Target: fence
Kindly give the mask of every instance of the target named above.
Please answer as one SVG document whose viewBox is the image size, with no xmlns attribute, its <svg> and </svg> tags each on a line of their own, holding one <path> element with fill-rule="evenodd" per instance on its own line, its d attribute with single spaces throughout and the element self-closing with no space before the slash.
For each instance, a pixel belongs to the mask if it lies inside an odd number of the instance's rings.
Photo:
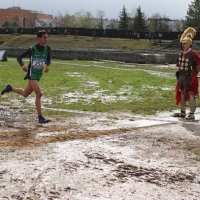
<svg viewBox="0 0 200 200">
<path fill-rule="evenodd" d="M 83 36 L 92 36 L 94 31 L 95 31 L 97 37 L 104 37 L 104 36 L 112 38 L 126 38 L 127 36 L 127 32 L 134 32 L 133 30 L 129 30 L 109 29 L 105 29 L 107 30 L 101 29 L 96 29 L 76 28 L 72 28 L 64 27 L 66 28 L 61 27 L 51 28 L 44 28 L 46 27 L 40 28 L 20 28 L 2 28 L 1 26 L 0 30 L 0 34 L 9 34 L 13 33 L 17 31 L 18 34 L 34 34 L 40 30 L 44 29 L 49 31 L 50 34 L 66 34 L 66 31 L 64 30 L 67 30 L 67 34 L 72 35 L 74 35 L 76 30 L 78 31 L 78 35 Z M 179 32 L 160 32 L 162 35 L 162 39 L 167 40 L 172 40 L 177 39 L 179 34 L 182 34 Z M 135 31 L 140 33 L 140 38 L 145 38 L 145 34 L 149 32 L 147 32 Z M 194 40 L 200 40 L 200 32 L 197 32 L 196 36 L 195 36 Z M 155 33 L 158 35 L 158 32 Z M 106 35 L 105 33 L 106 30 Z"/>
</svg>

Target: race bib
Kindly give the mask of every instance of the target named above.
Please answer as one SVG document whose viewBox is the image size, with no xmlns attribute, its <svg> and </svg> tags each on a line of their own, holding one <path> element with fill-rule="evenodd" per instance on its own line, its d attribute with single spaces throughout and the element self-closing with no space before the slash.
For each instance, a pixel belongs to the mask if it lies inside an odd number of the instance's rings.
<svg viewBox="0 0 200 200">
<path fill-rule="evenodd" d="M 32 65 L 33 68 L 36 69 L 43 69 L 43 68 L 45 64 L 46 60 L 42 58 L 33 58 Z"/>
</svg>

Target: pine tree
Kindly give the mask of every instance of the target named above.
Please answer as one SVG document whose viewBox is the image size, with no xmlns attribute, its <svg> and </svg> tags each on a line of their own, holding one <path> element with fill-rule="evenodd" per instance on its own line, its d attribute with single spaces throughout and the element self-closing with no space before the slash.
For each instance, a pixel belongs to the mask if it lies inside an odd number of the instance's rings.
<svg viewBox="0 0 200 200">
<path fill-rule="evenodd" d="M 185 21 L 185 28 L 189 27 L 193 27 L 197 29 L 198 30 L 200 30 L 200 0 L 194 0 L 189 6 L 188 10 L 187 11 L 187 15 Z"/>
<path fill-rule="evenodd" d="M 146 20 L 144 14 L 141 10 L 141 7 L 139 6 L 136 11 L 136 13 L 133 24 L 133 30 L 138 31 L 147 31 Z"/>
<path fill-rule="evenodd" d="M 121 12 L 120 13 L 119 20 L 120 18 L 119 23 L 119 29 L 126 30 L 128 30 L 129 27 L 128 22 L 128 16 L 127 11 L 124 5 L 123 4 L 123 8 Z"/>
</svg>

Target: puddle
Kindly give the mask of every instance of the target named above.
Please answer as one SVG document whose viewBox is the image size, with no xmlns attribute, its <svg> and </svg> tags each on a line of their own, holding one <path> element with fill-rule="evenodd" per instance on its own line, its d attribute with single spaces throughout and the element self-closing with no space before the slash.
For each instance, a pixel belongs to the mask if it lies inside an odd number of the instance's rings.
<svg viewBox="0 0 200 200">
<path fill-rule="evenodd" d="M 145 120 L 140 120 L 142 119 L 138 120 L 131 122 L 133 121 L 128 121 L 124 120 L 123 122 L 123 120 L 119 123 L 115 124 L 115 127 L 120 128 L 135 127 L 144 127 L 157 125 L 170 123 L 168 122 L 164 122 L 157 120 L 159 121 Z"/>
</svg>

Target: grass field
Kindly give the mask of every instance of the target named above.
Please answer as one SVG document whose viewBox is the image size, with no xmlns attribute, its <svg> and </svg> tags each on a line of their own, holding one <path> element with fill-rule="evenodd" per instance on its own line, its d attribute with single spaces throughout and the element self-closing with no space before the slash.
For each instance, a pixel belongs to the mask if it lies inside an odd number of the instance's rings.
<svg viewBox="0 0 200 200">
<path fill-rule="evenodd" d="M 174 88 L 176 83 L 175 75 L 175 69 L 171 68 L 154 66 L 138 65 L 126 65 L 121 63 L 107 62 L 102 62 L 80 61 L 76 60 L 70 61 L 54 60 L 52 62 L 51 69 L 48 73 L 44 73 L 40 83 L 43 93 L 43 99 L 42 97 L 43 106 L 53 108 L 101 112 L 108 111 L 130 111 L 136 114 L 150 115 L 162 111 L 170 111 L 176 108 Z M 25 88 L 27 81 L 22 80 L 25 74 L 20 68 L 15 58 L 8 58 L 8 62 L 0 62 L 0 88 L 3 89 L 8 83 L 15 87 Z M 17 103 L 24 107 L 34 107 L 35 94 L 32 94 L 26 99 L 12 92 L 1 96 L 1 102 L 10 102 L 13 107 Z M 160 74 L 161 70 L 165 75 Z"/>
</svg>

